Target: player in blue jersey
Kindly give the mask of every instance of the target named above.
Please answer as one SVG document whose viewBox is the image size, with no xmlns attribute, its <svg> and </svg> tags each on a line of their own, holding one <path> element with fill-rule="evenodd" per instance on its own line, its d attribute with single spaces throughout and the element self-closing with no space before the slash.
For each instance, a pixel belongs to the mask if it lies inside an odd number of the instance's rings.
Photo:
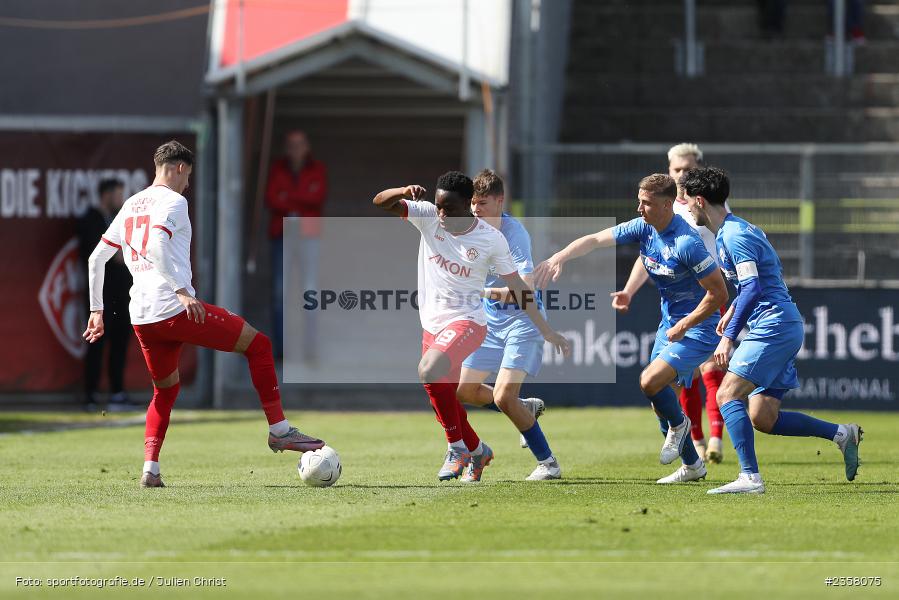
<svg viewBox="0 0 899 600">
<path fill-rule="evenodd" d="M 683 412 L 677 396 L 682 387 L 691 383 L 695 369 L 708 359 L 718 344 L 719 338 L 715 331 L 719 308 L 728 300 L 727 288 L 716 263 L 693 228 L 681 217 L 674 214 L 673 207 L 677 194 L 675 180 L 668 175 L 654 174 L 640 181 L 638 196 L 638 212 L 641 217 L 577 240 L 539 265 L 534 275 L 539 289 L 558 278 L 566 261 L 586 254 L 593 249 L 627 243 L 639 243 L 643 264 L 660 291 L 662 315 L 649 365 L 641 373 L 639 382 L 641 389 L 653 405 L 666 438 L 660 453 L 661 464 L 668 464 L 681 456 L 683 465 L 670 476 L 660 479 L 658 483 L 679 483 L 703 479 L 706 469 L 693 444 L 688 442 L 691 426 L 690 420 Z"/>
<path fill-rule="evenodd" d="M 857 424 L 840 425 L 823 421 L 801 413 L 780 411 L 781 399 L 788 390 L 799 387 L 794 361 L 804 338 L 803 319 L 782 278 L 782 267 L 776 252 L 761 229 L 727 211 L 724 206 L 729 194 L 729 180 L 725 171 L 715 168 L 699 168 L 687 172 L 681 182 L 688 205 L 697 222 L 716 233 L 716 245 L 725 275 L 738 289 L 738 297 L 716 327 L 722 338 L 714 354 L 716 363 L 728 369 L 717 396 L 720 409 L 740 462 L 742 472 L 734 482 L 709 490 L 710 494 L 735 493 L 765 493 L 755 453 L 753 428 L 774 435 L 823 438 L 835 442 L 843 454 L 847 480 L 854 480 L 859 465 L 858 450 L 863 431 Z M 735 341 L 745 325 L 750 331 L 734 351 Z M 748 400 L 749 410 L 744 405 L 743 400 Z"/>
<path fill-rule="evenodd" d="M 487 407 L 504 412 L 521 433 L 522 446 L 530 449 L 539 463 L 526 479 L 532 481 L 561 479 L 561 468 L 553 454 L 537 421 L 544 408 L 543 400 L 535 398 L 520 399 L 519 394 L 526 376 L 536 376 L 542 364 L 544 341 L 538 329 L 516 303 L 505 284 L 494 272 L 486 280 L 484 303 L 488 330 L 486 338 L 479 348 L 464 361 L 457 396 L 464 403 Z M 530 235 L 518 220 L 503 212 L 504 192 L 503 180 L 493 171 L 485 169 L 475 177 L 472 213 L 499 230 L 508 242 L 512 258 L 520 276 L 528 285 L 533 285 L 533 266 Z M 483 384 L 491 374 L 497 374 L 493 388 Z M 538 297 L 538 305 L 545 318 L 546 314 Z"/>
</svg>

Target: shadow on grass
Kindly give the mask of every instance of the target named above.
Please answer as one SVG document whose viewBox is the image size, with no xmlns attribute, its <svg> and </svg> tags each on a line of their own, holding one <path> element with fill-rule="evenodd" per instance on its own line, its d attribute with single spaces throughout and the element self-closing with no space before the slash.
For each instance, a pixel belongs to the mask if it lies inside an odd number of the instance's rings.
<svg viewBox="0 0 899 600">
<path fill-rule="evenodd" d="M 120 413 L 113 417 L 106 417 L 101 420 L 68 422 L 62 421 L 50 421 L 4 420 L 0 417 L 0 435 L 24 435 L 54 432 L 142 426 L 145 421 L 145 413 Z M 172 417 L 172 424 L 177 426 L 241 422 L 259 420 L 261 416 L 236 414 L 232 417 L 225 417 L 219 416 L 207 418 L 190 418 L 180 419 L 176 417 Z"/>
</svg>

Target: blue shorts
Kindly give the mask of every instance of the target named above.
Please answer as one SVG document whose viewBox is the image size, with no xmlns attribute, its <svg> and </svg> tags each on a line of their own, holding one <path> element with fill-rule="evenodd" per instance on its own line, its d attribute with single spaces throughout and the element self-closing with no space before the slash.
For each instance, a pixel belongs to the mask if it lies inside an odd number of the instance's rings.
<svg viewBox="0 0 899 600">
<path fill-rule="evenodd" d="M 539 373 L 542 363 L 544 341 L 542 337 L 535 337 L 532 331 L 529 330 L 522 335 L 513 332 L 504 339 L 497 336 L 489 330 L 486 339 L 479 348 L 465 359 L 462 367 L 492 373 L 498 373 L 500 369 L 521 370 L 533 377 Z"/>
<path fill-rule="evenodd" d="M 676 342 L 669 342 L 666 336 L 667 327 L 659 328 L 650 361 L 660 358 L 670 365 L 677 373 L 676 383 L 685 387 L 691 387 L 694 371 L 712 355 L 717 346 L 718 341 L 710 342 L 704 342 L 691 338 L 686 337 Z"/>
<path fill-rule="evenodd" d="M 786 390 L 798 388 L 799 384 L 795 364 L 795 357 L 802 345 L 804 336 L 803 322 L 793 322 L 767 324 L 763 322 L 752 328 L 734 352 L 728 367 L 729 371 L 753 383 L 757 386 L 750 396 L 764 392 L 768 395 L 776 395 L 771 390 Z"/>
</svg>

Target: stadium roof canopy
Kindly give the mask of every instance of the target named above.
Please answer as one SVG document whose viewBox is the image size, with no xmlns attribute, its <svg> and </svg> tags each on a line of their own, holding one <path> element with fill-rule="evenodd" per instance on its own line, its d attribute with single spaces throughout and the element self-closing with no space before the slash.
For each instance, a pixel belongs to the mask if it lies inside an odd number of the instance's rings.
<svg viewBox="0 0 899 600">
<path fill-rule="evenodd" d="M 353 58 L 359 58 L 408 77 L 424 86 L 451 93 L 459 89 L 460 67 L 442 57 L 357 21 L 350 21 L 241 63 L 237 63 L 210 71 L 206 77 L 207 84 L 218 87 L 238 86 L 240 77 L 246 77 L 246 86 L 240 93 L 255 94 L 320 71 Z M 468 76 L 473 84 L 485 83 L 494 88 L 501 87 L 502 83 L 482 73 L 469 71 Z"/>
<path fill-rule="evenodd" d="M 429 88 L 452 92 L 457 90 L 466 99 L 470 93 L 459 80 L 500 89 L 507 83 L 511 12 L 511 2 L 472 3 L 471 9 L 461 0 L 443 0 L 439 2 L 395 0 L 371 0 L 364 2 L 349 0 L 301 0 L 291 5 L 246 4 L 242 12 L 237 2 L 231 2 L 213 13 L 206 83 L 218 91 L 224 88 L 243 94 L 255 94 L 357 57 L 408 77 Z"/>
</svg>

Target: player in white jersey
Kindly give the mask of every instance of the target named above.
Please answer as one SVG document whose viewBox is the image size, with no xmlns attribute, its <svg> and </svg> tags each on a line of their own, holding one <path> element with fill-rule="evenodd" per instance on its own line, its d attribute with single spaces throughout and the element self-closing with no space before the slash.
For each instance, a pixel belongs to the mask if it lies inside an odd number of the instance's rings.
<svg viewBox="0 0 899 600">
<path fill-rule="evenodd" d="M 692 425 L 691 436 L 698 453 L 709 462 L 720 463 L 723 457 L 722 450 L 722 438 L 724 423 L 716 399 L 718 389 L 724 377 L 724 371 L 715 364 L 712 357 L 698 368 L 706 391 L 706 407 L 710 428 L 710 438 L 706 447 L 705 437 L 702 428 L 702 398 L 696 376 L 692 386 L 682 388 L 680 402 Z M 701 166 L 704 154 L 696 144 L 683 143 L 674 146 L 668 150 L 668 166 L 669 174 L 677 183 L 686 171 Z M 649 278 L 641 259 L 638 256 L 624 289 L 612 294 L 612 306 L 621 312 L 627 312 L 631 298 Z M 682 189 L 678 186 L 678 196 L 673 206 L 675 214 L 680 215 L 700 236 L 709 254 L 718 261 L 718 255 L 714 234 L 706 227 L 698 225 L 689 210 L 683 197 Z"/>
<path fill-rule="evenodd" d="M 269 447 L 275 452 L 286 450 L 304 451 L 322 448 L 324 441 L 301 434 L 284 416 L 269 338 L 226 309 L 199 301 L 191 284 L 190 244 L 192 232 L 186 200 L 182 194 L 188 186 L 193 164 L 193 153 L 174 139 L 159 147 L 154 154 L 155 178 L 152 185 L 127 200 L 89 258 L 88 271 L 91 312 L 84 338 L 92 343 L 103 335 L 103 290 L 105 263 L 120 249 L 133 279 L 129 311 L 154 387 L 153 398 L 148 408 L 145 433 L 145 458 L 141 487 L 164 487 L 159 468 L 159 455 L 180 385 L 178 362 L 183 344 L 187 343 L 246 355 L 252 379 L 269 423 Z"/>
<path fill-rule="evenodd" d="M 522 306 L 543 336 L 565 354 L 570 352 L 569 341 L 550 328 L 540 313 L 534 293 L 518 274 L 505 238 L 499 231 L 470 213 L 473 182 L 462 173 L 453 170 L 438 179 L 434 204 L 422 200 L 427 190 L 417 185 L 384 190 L 373 199 L 375 205 L 412 223 L 421 233 L 418 260 L 418 299 L 420 319 L 423 329 L 422 358 L 418 366 L 418 374 L 446 436 L 448 448 L 444 464 L 438 473 L 440 481 L 462 477 L 462 481 L 475 482 L 480 481 L 483 470 L 493 459 L 493 451 L 481 441 L 468 422 L 466 412 L 456 395 L 462 363 L 467 356 L 480 346 L 486 335 L 486 318 L 482 301 L 483 286 L 491 267 L 504 278 L 510 290 L 522 298 Z"/>
</svg>

